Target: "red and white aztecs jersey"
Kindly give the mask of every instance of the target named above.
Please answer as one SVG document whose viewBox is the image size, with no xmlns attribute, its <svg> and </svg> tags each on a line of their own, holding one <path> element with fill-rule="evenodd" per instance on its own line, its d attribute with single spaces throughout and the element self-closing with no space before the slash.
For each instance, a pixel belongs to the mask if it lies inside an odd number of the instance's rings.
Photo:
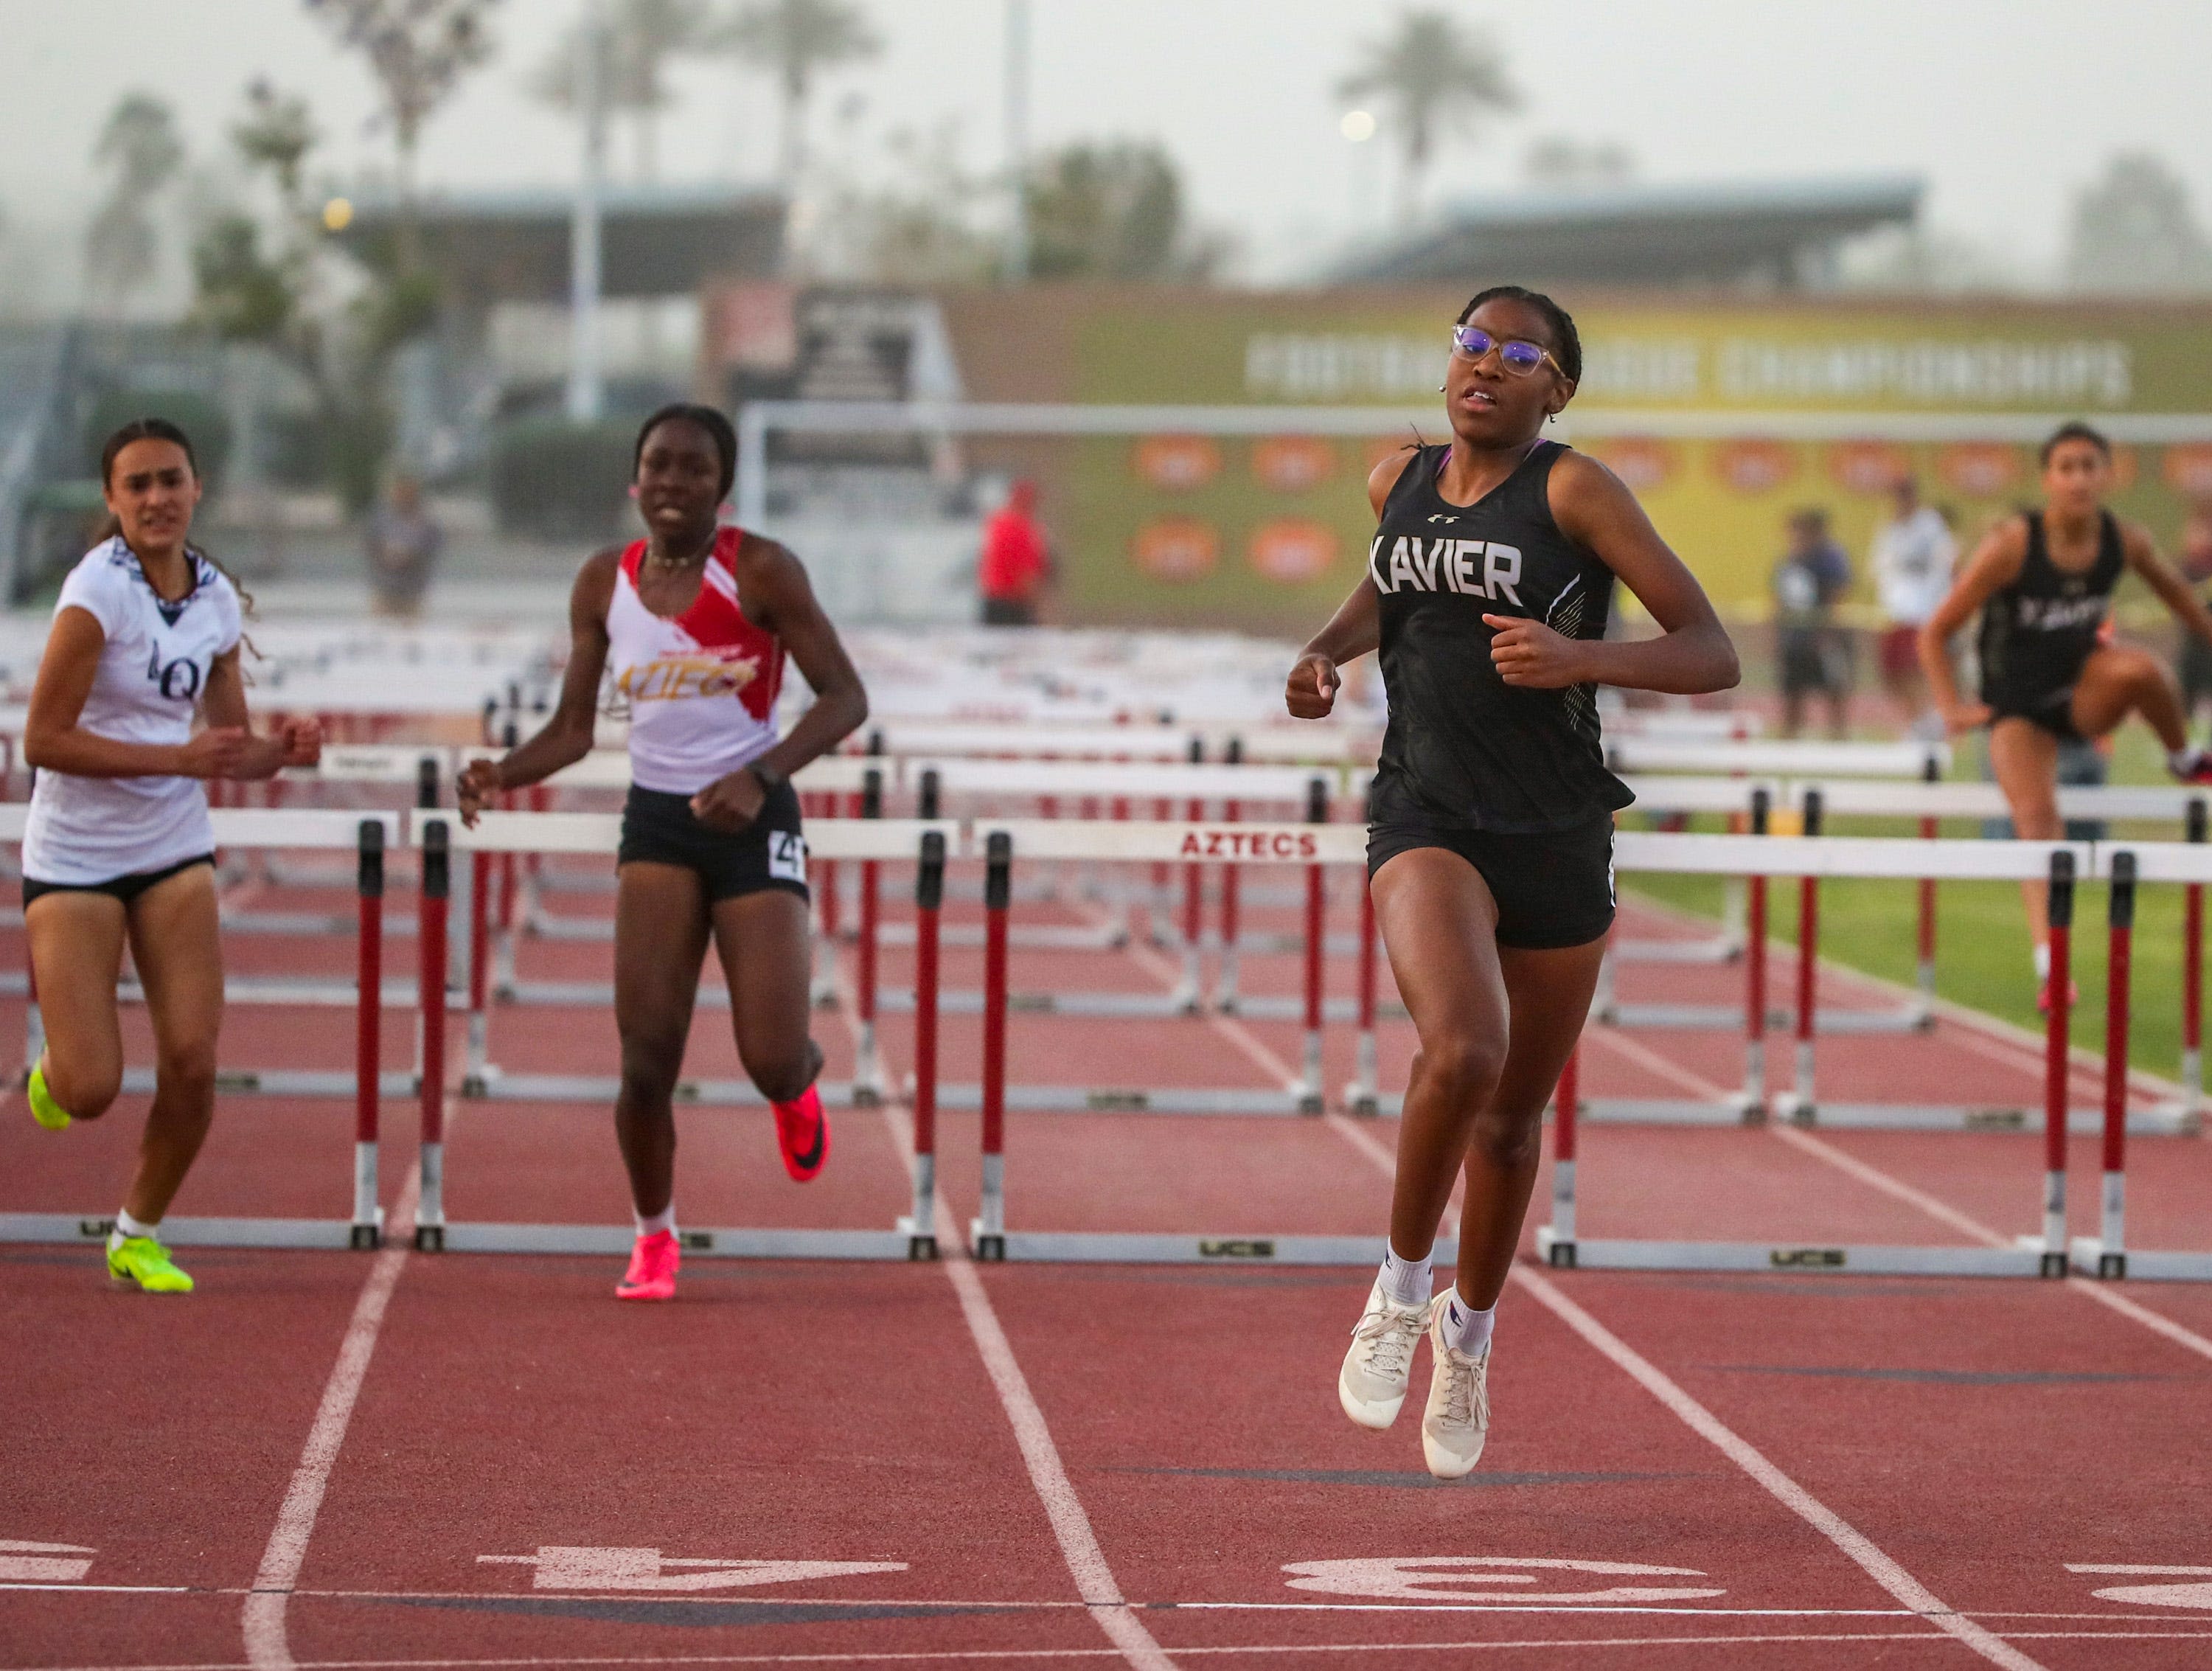
<svg viewBox="0 0 2212 1671">
<path fill-rule="evenodd" d="M 785 659 L 781 640 L 749 621 L 740 609 L 734 562 L 744 534 L 726 526 L 719 532 L 696 600 L 674 618 L 658 617 L 643 605 L 635 585 L 647 544 L 635 542 L 624 551 L 606 621 L 612 696 L 630 715 L 629 745 L 634 783 L 653 791 L 691 795 L 766 752 L 777 739 L 774 717 Z"/>
</svg>

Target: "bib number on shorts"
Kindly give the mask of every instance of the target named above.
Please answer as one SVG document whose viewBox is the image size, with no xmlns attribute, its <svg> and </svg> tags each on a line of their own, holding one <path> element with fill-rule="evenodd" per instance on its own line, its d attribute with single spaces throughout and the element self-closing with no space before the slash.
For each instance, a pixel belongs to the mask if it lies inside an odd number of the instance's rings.
<svg viewBox="0 0 2212 1671">
<path fill-rule="evenodd" d="M 772 878 L 804 884 L 807 882 L 805 844 L 799 834 L 786 831 L 770 832 L 769 845 L 769 873 Z"/>
</svg>

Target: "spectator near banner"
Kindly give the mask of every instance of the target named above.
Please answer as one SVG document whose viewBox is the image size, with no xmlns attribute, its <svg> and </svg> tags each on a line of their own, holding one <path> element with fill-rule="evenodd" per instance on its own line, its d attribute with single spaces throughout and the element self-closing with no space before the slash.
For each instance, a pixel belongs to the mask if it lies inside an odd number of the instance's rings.
<svg viewBox="0 0 2212 1671">
<path fill-rule="evenodd" d="M 1917 634 L 1948 591 L 1958 554 L 1956 542 L 1943 511 L 1920 501 L 1916 478 L 1902 474 L 1892 487 L 1893 514 L 1876 532 L 1869 554 L 1886 621 L 1879 643 L 1879 670 L 1885 689 L 1905 715 L 1914 734 L 1941 738 L 1941 720 L 1932 708 L 1917 656 Z"/>
<path fill-rule="evenodd" d="M 1832 735 L 1839 739 L 1846 736 L 1851 654 L 1844 629 L 1835 621 L 1835 607 L 1852 580 L 1849 559 L 1830 535 L 1826 512 L 1809 507 L 1794 513 L 1789 520 L 1790 546 L 1772 571 L 1778 671 L 1784 705 L 1783 732 L 1787 738 L 1800 734 L 1807 696 L 1817 693 L 1826 697 Z"/>
<path fill-rule="evenodd" d="M 1037 623 L 1039 598 L 1051 574 L 1050 547 L 1036 517 L 1036 490 L 1034 483 L 1024 479 L 1015 482 L 1006 501 L 986 521 L 978 568 L 978 587 L 981 599 L 981 623 L 987 626 L 1027 626 Z"/>
</svg>

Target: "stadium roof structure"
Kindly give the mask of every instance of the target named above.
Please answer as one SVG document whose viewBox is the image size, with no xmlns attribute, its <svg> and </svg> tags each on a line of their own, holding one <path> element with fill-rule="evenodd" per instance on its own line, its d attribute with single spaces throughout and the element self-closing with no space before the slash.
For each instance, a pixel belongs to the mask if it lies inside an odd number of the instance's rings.
<svg viewBox="0 0 2212 1671">
<path fill-rule="evenodd" d="M 601 192 L 602 294 L 611 298 L 651 298 L 692 294 L 708 278 L 766 278 L 781 270 L 787 204 L 775 192 L 734 187 L 610 186 Z M 556 302 L 568 299 L 572 193 L 560 189 L 523 189 L 424 197 L 416 210 L 425 260 L 448 278 L 463 305 L 480 308 L 501 301 Z M 385 244 L 395 234 L 398 205 L 388 197 L 352 203 L 352 217 L 337 236 L 357 248 Z"/>
<path fill-rule="evenodd" d="M 1838 246 L 1852 235 L 1916 222 L 1926 183 L 1917 176 L 1875 176 L 1797 182 L 1549 188 L 1462 198 L 1418 234 L 1358 250 L 1324 274 L 1325 282 L 1344 283 L 1501 281 L 1589 283 L 1626 288 L 1753 285 L 1783 289 L 1819 288 L 1832 279 Z"/>
</svg>

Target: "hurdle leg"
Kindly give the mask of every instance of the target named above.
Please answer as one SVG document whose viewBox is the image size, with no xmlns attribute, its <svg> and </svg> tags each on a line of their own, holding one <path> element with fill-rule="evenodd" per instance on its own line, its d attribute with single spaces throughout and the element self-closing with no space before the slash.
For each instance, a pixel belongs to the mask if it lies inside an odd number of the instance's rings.
<svg viewBox="0 0 2212 1671">
<path fill-rule="evenodd" d="M 2136 855 L 2124 850 L 2113 855 L 2109 884 L 2109 951 L 2107 1011 L 2103 1087 L 2102 1167 L 2100 1235 L 2092 1249 L 2076 1246 L 2077 1254 L 2094 1252 L 2094 1258 L 2081 1260 L 2101 1279 L 2123 1279 L 2127 1275 L 2124 1230 L 2126 1122 L 2131 989 L 2131 946 L 2136 886 Z"/>
<path fill-rule="evenodd" d="M 479 850 L 471 855 L 468 887 L 468 1024 L 462 1091 L 465 1096 L 483 1096 L 498 1071 L 489 1060 L 489 898 L 493 854 Z"/>
<path fill-rule="evenodd" d="M 1299 1088 L 1299 1112 L 1316 1115 L 1324 1111 L 1322 1033 L 1326 911 L 1325 907 L 1325 880 L 1322 866 L 1316 865 L 1308 869 L 1305 908 L 1305 940 L 1304 1007 L 1304 1072 Z"/>
<path fill-rule="evenodd" d="M 1200 1006 L 1202 975 L 1200 942 L 1202 934 L 1203 879 L 1200 865 L 1193 862 L 1184 865 L 1184 891 L 1182 919 L 1183 974 L 1172 999 L 1186 1013 L 1195 1013 Z M 1193 823 L 1203 821 L 1203 804 L 1194 799 L 1188 807 L 1188 817 Z"/>
<path fill-rule="evenodd" d="M 1553 1156 L 1551 1224 L 1539 1230 L 1537 1239 L 1540 1257 L 1556 1268 L 1573 1268 L 1577 1264 L 1576 1184 L 1578 1103 L 1579 1042 L 1561 1072 L 1555 1094 L 1553 1130 Z"/>
<path fill-rule="evenodd" d="M 2046 1017 L 2045 1063 L 2045 1176 L 2041 1275 L 2063 1277 L 2069 1267 L 2067 1233 L 2067 1171 L 2069 1016 L 2070 1012 L 2070 932 L 2073 909 L 2074 861 L 2071 853 L 2054 853 L 2049 886 L 2050 1009 Z"/>
<path fill-rule="evenodd" d="M 2183 1116 L 2192 1128 L 2201 1121 L 2203 1100 L 2202 1036 L 2203 911 L 2203 889 L 2202 884 L 2190 884 L 2185 888 L 2184 908 L 2182 1051 L 2180 1067 Z M 2203 843 L 2207 838 L 2207 804 L 2203 799 L 2194 799 L 2187 805 L 2185 837 L 2192 843 Z"/>
<path fill-rule="evenodd" d="M 384 1219 L 380 1182 L 380 1063 L 384 872 L 384 827 L 380 820 L 364 820 L 360 826 L 357 878 L 358 896 L 355 1186 L 350 1243 L 355 1249 L 372 1249 L 380 1245 Z"/>
<path fill-rule="evenodd" d="M 1747 932 L 1747 891 L 1744 878 L 1724 878 L 1720 939 L 1723 961 L 1733 961 L 1741 953 Z"/>
<path fill-rule="evenodd" d="M 420 1189 L 415 1247 L 421 1251 L 442 1251 L 445 1224 L 442 1193 L 442 1166 L 449 890 L 449 834 L 443 820 L 433 820 L 423 833 L 418 935 L 421 1085 Z"/>
<path fill-rule="evenodd" d="M 945 844 L 942 835 L 933 831 L 923 838 L 916 892 L 916 947 L 913 1107 L 914 1155 L 914 1197 L 911 1214 L 897 1226 L 908 1236 L 910 1260 L 934 1259 L 939 1252 L 934 1229 L 935 1127 L 938 1087 L 939 927 Z"/>
<path fill-rule="evenodd" d="M 1747 878 L 1746 1009 L 1745 1079 L 1741 1101 L 1741 1115 L 1746 1124 L 1763 1123 L 1767 1116 L 1766 1069 L 1768 879 L 1764 874 Z"/>
<path fill-rule="evenodd" d="M 873 859 L 860 863 L 858 936 L 855 963 L 856 1051 L 853 1080 L 853 1098 L 857 1106 L 878 1105 L 889 1093 L 878 1051 L 876 1019 L 879 914 L 880 863 Z"/>
<path fill-rule="evenodd" d="M 1914 1016 L 1915 1025 L 1923 1031 L 1933 1027 L 1935 1012 L 1937 884 L 1933 877 L 1918 879 L 1917 907 L 1917 955 L 1916 977 L 1917 1000 Z M 1936 840 L 1939 834 L 1938 821 L 1932 817 L 1921 819 L 1919 833 L 1923 840 Z"/>
<path fill-rule="evenodd" d="M 977 1260 L 1004 1260 L 1006 1249 L 1006 1214 L 1004 1176 L 1005 1060 L 1007 1008 L 1007 921 L 1011 895 L 1012 842 L 1003 832 L 990 836 L 987 851 L 985 973 L 981 1100 L 981 1173 L 979 1216 L 971 1223 L 971 1250 Z"/>
<path fill-rule="evenodd" d="M 812 983 L 811 1001 L 816 1007 L 835 1007 L 837 1000 L 836 986 L 837 940 L 840 931 L 839 869 L 834 858 L 819 860 L 817 869 L 820 890 L 820 928 L 818 960 Z M 820 817 L 835 817 L 837 811 L 837 797 L 825 793 L 818 801 Z"/>
<path fill-rule="evenodd" d="M 1240 901 L 1240 874 L 1235 860 L 1225 862 L 1221 868 L 1220 957 L 1213 1003 L 1224 1014 L 1234 1012 L 1237 1000 L 1241 924 Z M 1235 800 L 1224 804 L 1223 821 L 1234 823 L 1240 818 L 1240 806 Z"/>
<path fill-rule="evenodd" d="M 1364 872 L 1359 878 L 1359 919 L 1357 975 L 1357 1026 L 1355 1077 L 1344 1093 L 1344 1104 L 1348 1114 L 1372 1116 L 1379 1113 L 1378 1055 L 1376 1024 L 1376 931 L 1373 902 Z"/>
</svg>

